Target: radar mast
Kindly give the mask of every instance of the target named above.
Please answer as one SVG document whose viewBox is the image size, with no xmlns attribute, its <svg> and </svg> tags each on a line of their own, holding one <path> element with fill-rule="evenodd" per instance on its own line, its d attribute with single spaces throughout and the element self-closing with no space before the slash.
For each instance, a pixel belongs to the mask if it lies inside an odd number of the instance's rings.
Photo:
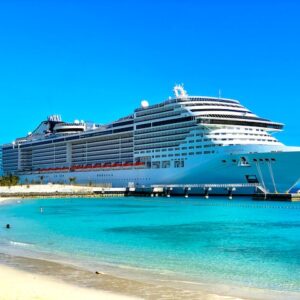
<svg viewBox="0 0 300 300">
<path fill-rule="evenodd" d="M 177 98 L 183 98 L 188 96 L 187 92 L 185 91 L 187 90 L 184 90 L 183 84 L 178 84 L 174 86 L 173 90 L 176 97 Z"/>
</svg>

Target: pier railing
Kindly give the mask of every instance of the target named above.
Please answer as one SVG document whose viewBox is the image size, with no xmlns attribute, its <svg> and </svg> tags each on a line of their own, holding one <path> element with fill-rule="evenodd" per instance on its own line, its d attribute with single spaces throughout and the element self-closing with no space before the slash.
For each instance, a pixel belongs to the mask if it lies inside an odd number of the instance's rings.
<svg viewBox="0 0 300 300">
<path fill-rule="evenodd" d="M 175 184 L 155 185 L 151 185 L 152 188 L 226 188 L 224 189 L 231 188 L 249 188 L 254 187 L 254 188 L 259 186 L 259 183 L 233 183 L 231 184 Z"/>
</svg>

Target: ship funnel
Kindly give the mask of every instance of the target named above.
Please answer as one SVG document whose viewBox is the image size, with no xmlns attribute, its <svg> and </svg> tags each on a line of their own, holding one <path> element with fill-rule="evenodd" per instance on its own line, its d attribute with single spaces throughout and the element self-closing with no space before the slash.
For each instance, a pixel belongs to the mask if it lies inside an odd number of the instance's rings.
<svg viewBox="0 0 300 300">
<path fill-rule="evenodd" d="M 51 115 L 47 117 L 48 121 L 61 122 L 62 120 L 61 116 L 59 115 Z"/>
</svg>

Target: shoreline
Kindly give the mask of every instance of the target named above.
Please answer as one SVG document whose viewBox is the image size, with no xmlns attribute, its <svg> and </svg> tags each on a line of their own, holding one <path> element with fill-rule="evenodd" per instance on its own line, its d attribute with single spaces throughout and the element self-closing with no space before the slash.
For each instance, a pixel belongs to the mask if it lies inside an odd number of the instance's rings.
<svg viewBox="0 0 300 300">
<path fill-rule="evenodd" d="M 49 276 L 37 274 L 0 264 L 0 299 L 11 300 L 16 299 L 29 300 L 33 299 L 56 300 L 70 299 L 75 300 L 87 299 L 94 300 L 100 299 L 115 300 L 133 300 L 139 298 L 136 298 L 109 292 L 103 290 L 99 290 L 81 287 L 73 285 Z"/>
<path fill-rule="evenodd" d="M 185 299 L 194 300 L 198 299 L 209 300 L 246 300 L 246 298 L 240 298 L 228 296 L 218 295 L 214 293 L 208 292 L 203 289 L 186 289 L 184 286 L 172 287 L 168 285 L 158 284 L 130 279 L 113 275 L 99 271 L 93 272 L 75 265 L 47 260 L 18 256 L 4 255 L 0 252 L 0 273 L 1 279 L 4 275 L 6 270 L 14 272 L 14 289 L 11 288 L 10 295 L 14 294 L 17 288 L 22 295 L 24 289 L 23 285 L 19 286 L 18 283 L 24 280 L 24 273 L 28 277 L 35 279 L 38 283 L 49 285 L 53 288 L 58 284 L 63 285 L 70 290 L 76 290 L 81 289 L 80 294 L 82 298 L 71 298 L 74 299 L 94 299 L 94 293 L 100 299 L 116 300 L 145 299 L 167 299 L 178 300 Z M 0 282 L 0 300 L 2 295 L 2 285 L 8 284 L 8 281 Z M 44 290 L 38 290 L 39 296 L 44 297 L 53 296 L 44 294 Z M 26 285 L 33 284 L 31 279 Z M 5 299 L 16 299 L 14 298 L 6 297 Z M 59 298 L 53 298 L 49 297 L 49 299 L 61 299 Z M 13 280 L 9 277 L 9 281 Z M 87 298 L 91 295 L 92 298 Z"/>
<path fill-rule="evenodd" d="M 298 300 L 300 293 L 294 292 L 270 290 L 251 287 L 231 286 L 191 282 L 179 280 L 178 281 L 170 280 L 161 281 L 157 280 L 145 280 L 132 279 L 128 276 L 115 275 L 103 270 L 99 269 L 95 272 L 84 267 L 66 262 L 55 261 L 44 259 L 8 255 L 0 252 L 0 299 L 11 300 L 16 299 L 15 294 L 17 292 L 21 299 L 36 299 L 33 297 L 41 297 L 38 299 L 61 299 L 63 300 L 67 298 L 60 298 L 60 294 L 49 294 L 47 289 L 54 290 L 61 288 L 68 293 L 74 293 L 75 297 L 70 298 L 74 300 L 89 299 L 121 300 L 150 299 L 165 299 L 180 300 L 184 299 L 195 300 L 199 299 L 204 300 Z M 46 288 L 35 290 L 36 285 L 46 286 Z M 28 294 L 28 289 L 31 285 L 30 291 L 34 290 L 37 294 Z M 14 272 L 14 277 L 6 275 Z M 6 281 L 1 279 L 7 277 Z M 77 299 L 77 292 L 79 296 Z"/>
</svg>

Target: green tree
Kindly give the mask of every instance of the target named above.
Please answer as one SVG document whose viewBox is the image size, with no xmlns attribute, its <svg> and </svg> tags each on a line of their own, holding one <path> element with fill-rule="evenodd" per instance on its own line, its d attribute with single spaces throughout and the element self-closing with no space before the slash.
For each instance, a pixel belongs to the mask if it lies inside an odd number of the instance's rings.
<svg viewBox="0 0 300 300">
<path fill-rule="evenodd" d="M 76 177 L 69 177 L 69 183 L 71 184 L 75 184 L 76 182 Z"/>
<path fill-rule="evenodd" d="M 0 186 L 10 186 L 8 187 L 16 185 L 19 183 L 19 177 L 11 174 L 3 176 L 0 179 Z"/>
</svg>

